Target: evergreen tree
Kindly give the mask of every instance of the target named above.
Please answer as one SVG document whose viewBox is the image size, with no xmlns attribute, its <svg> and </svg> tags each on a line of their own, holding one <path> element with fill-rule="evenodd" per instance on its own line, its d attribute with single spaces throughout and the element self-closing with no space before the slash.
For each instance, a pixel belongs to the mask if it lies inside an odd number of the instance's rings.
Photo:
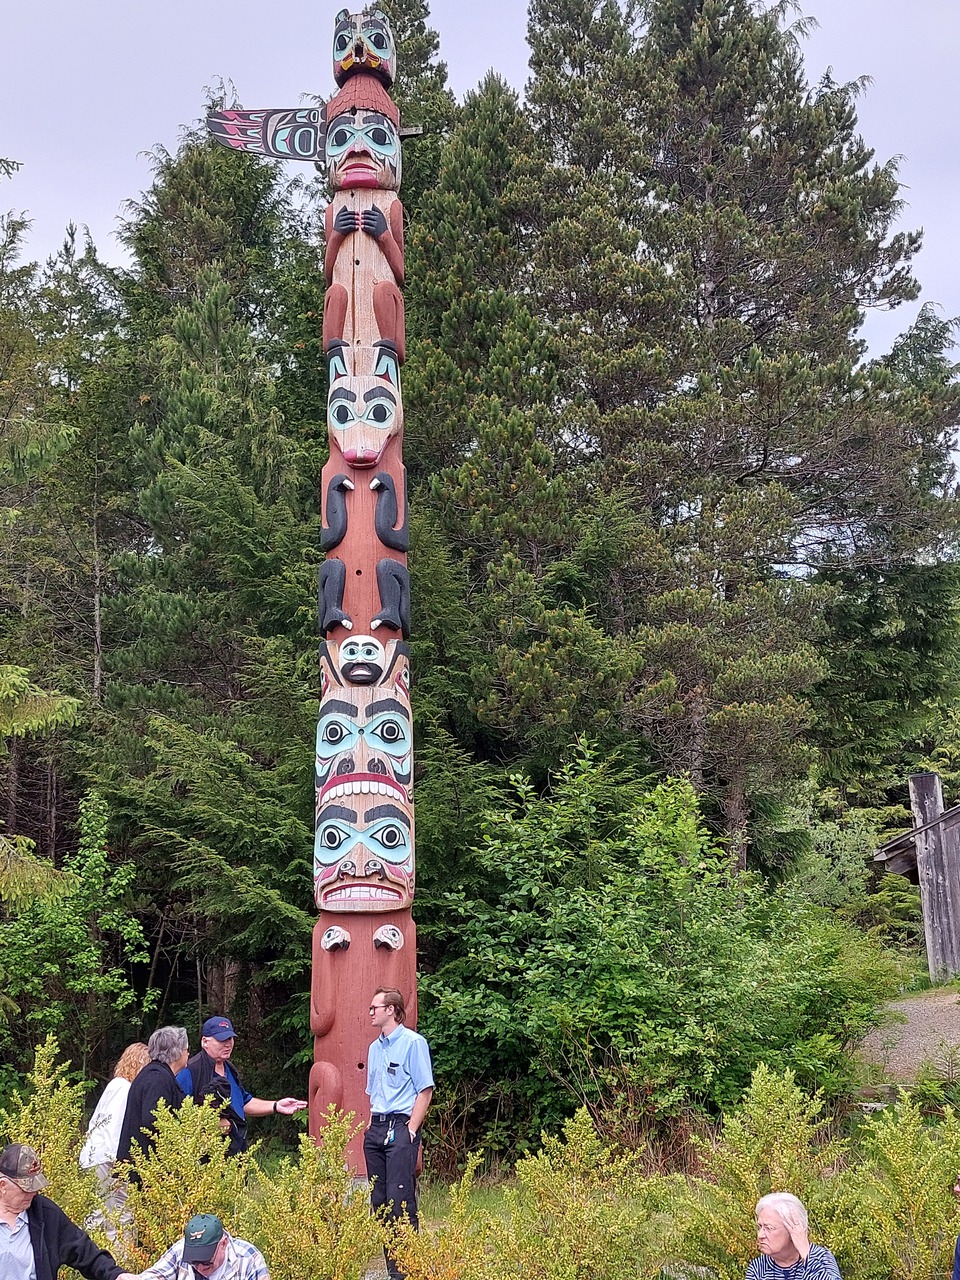
<svg viewBox="0 0 960 1280">
<path fill-rule="evenodd" d="M 651 0 L 640 8 L 583 0 L 534 0 L 530 24 L 534 78 L 529 93 L 538 133 L 553 161 L 543 185 L 560 193 L 539 238 L 534 275 L 545 315 L 562 335 L 560 431 L 587 492 L 612 495 L 623 516 L 624 553 L 619 574 L 598 581 L 594 608 L 636 654 L 637 687 L 621 718 L 641 726 L 663 768 L 686 770 L 699 788 L 716 797 L 737 857 L 745 856 L 751 797 L 778 788 L 805 769 L 802 734 L 810 719 L 809 693 L 824 669 L 815 647 L 828 595 L 809 575 L 821 564 L 913 556 L 933 542 L 951 515 L 943 500 L 944 463 L 953 421 L 946 398 L 934 414 L 886 370 L 855 366 L 861 349 L 856 333 L 865 305 L 894 305 L 917 292 L 908 267 L 919 237 L 888 234 L 899 207 L 894 165 L 876 166 L 856 133 L 855 86 L 805 86 L 797 29 L 784 29 L 784 8 L 763 9 L 744 0 Z M 614 95 L 603 55 L 619 64 L 623 94 Z"/>
</svg>

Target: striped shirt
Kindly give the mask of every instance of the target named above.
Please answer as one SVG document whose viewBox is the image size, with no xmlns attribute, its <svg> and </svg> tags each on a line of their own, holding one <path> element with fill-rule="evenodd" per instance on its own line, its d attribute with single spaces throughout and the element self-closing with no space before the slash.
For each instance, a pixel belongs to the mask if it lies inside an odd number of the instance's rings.
<svg viewBox="0 0 960 1280">
<path fill-rule="evenodd" d="M 746 1272 L 746 1280 L 841 1280 L 838 1264 L 832 1252 L 824 1246 L 813 1244 L 806 1259 L 800 1259 L 788 1268 L 779 1267 L 770 1257 L 763 1255 L 753 1259 L 748 1265 Z"/>
</svg>

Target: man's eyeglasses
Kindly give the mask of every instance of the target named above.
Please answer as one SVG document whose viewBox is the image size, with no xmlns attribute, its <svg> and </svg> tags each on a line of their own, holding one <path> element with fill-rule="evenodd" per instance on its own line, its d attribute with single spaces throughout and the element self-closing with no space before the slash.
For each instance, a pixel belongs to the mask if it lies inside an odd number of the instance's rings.
<svg viewBox="0 0 960 1280">
<path fill-rule="evenodd" d="M 387 1005 L 380 1005 L 378 1006 L 370 1006 L 369 1013 L 372 1014 L 377 1011 L 391 1007 Z"/>
</svg>

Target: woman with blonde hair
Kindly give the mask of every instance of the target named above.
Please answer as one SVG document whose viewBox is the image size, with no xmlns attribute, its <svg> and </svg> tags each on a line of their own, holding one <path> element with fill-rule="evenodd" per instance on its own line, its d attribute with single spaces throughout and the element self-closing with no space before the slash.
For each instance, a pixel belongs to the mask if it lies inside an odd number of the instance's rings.
<svg viewBox="0 0 960 1280">
<path fill-rule="evenodd" d="M 104 1195 L 111 1189 L 113 1165 L 116 1159 L 119 1139 L 131 1083 L 149 1059 L 147 1045 L 136 1041 L 125 1049 L 116 1064 L 113 1077 L 109 1082 L 97 1104 L 88 1127 L 87 1138 L 79 1157 L 80 1166 L 85 1169 L 95 1169 Z"/>
<path fill-rule="evenodd" d="M 831 1251 L 822 1245 L 811 1244 L 808 1234 L 808 1214 L 802 1202 L 791 1193 L 775 1192 L 761 1197 L 756 1206 L 757 1238 L 761 1256 L 748 1263 L 745 1280 L 841 1280 L 837 1262 Z"/>
</svg>

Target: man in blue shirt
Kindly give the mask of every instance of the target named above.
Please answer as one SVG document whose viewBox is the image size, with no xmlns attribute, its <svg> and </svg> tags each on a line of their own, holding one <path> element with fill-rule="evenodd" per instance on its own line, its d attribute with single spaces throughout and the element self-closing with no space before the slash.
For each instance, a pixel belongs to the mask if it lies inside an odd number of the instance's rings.
<svg viewBox="0 0 960 1280">
<path fill-rule="evenodd" d="M 201 1030 L 201 1051 L 191 1058 L 177 1075 L 177 1081 L 186 1096 L 192 1096 L 198 1103 L 209 1097 L 220 1107 L 222 1131 L 229 1135 L 228 1155 L 239 1154 L 248 1148 L 246 1117 L 274 1114 L 292 1115 L 307 1106 L 307 1101 L 289 1097 L 274 1101 L 257 1098 L 244 1088 L 229 1060 L 235 1044 L 235 1032 L 231 1021 L 222 1015 L 206 1019 Z"/>
<path fill-rule="evenodd" d="M 420 1148 L 422 1123 L 432 1098 L 434 1083 L 429 1049 L 423 1037 L 403 1025 L 405 1006 L 402 994 L 396 989 L 381 989 L 374 993 L 369 1010 L 372 1026 L 379 1034 L 368 1050 L 366 1091 L 370 1099 L 371 1117 L 363 1142 L 367 1174 L 371 1181 L 371 1204 L 374 1210 L 385 1208 L 387 1218 L 393 1220 L 406 1216 L 416 1231 L 419 1225 L 416 1196 L 416 1167 Z M 390 1280 L 402 1280 L 403 1275 L 389 1251 L 385 1251 Z"/>
</svg>

